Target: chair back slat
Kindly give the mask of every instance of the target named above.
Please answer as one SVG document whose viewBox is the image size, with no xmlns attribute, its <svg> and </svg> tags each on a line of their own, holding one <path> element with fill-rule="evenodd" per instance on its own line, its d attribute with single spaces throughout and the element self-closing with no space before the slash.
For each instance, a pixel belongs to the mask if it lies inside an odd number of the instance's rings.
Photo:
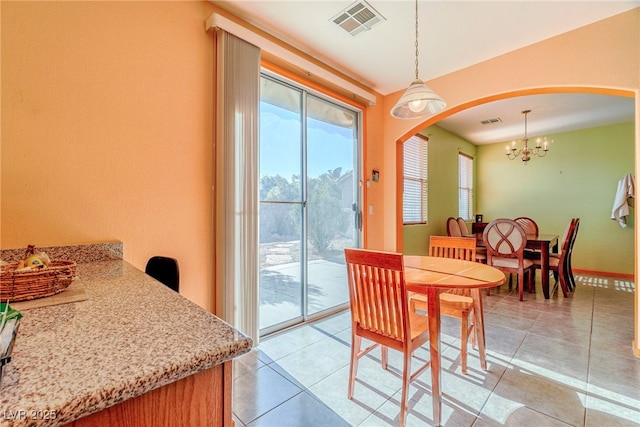
<svg viewBox="0 0 640 427">
<path fill-rule="evenodd" d="M 404 282 L 402 254 L 358 249 L 345 249 L 345 257 L 347 265 L 351 309 L 354 325 L 360 328 L 386 337 L 402 343 L 407 335 L 405 320 L 408 316 L 407 305 L 407 298 Z"/>
</svg>

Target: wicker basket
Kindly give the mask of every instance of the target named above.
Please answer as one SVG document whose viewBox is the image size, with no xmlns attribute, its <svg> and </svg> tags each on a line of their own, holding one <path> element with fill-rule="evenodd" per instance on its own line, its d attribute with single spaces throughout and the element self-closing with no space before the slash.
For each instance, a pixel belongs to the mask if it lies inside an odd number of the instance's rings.
<svg viewBox="0 0 640 427">
<path fill-rule="evenodd" d="M 76 271 L 76 262 L 68 260 L 52 260 L 46 268 L 31 271 L 19 272 L 15 271 L 19 263 L 12 263 L 2 266 L 0 277 L 0 295 L 3 300 L 9 300 L 13 302 L 35 299 L 55 295 L 65 290 L 70 284 L 75 277 Z M 31 246 L 28 250 L 32 250 Z"/>
</svg>

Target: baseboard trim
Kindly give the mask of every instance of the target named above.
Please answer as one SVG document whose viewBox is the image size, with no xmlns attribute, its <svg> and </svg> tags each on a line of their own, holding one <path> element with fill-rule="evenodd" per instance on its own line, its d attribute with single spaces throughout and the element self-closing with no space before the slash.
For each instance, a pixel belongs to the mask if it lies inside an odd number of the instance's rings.
<svg viewBox="0 0 640 427">
<path fill-rule="evenodd" d="M 624 278 L 627 279 L 633 279 L 635 278 L 634 274 L 630 274 L 610 272 L 597 271 L 593 270 L 573 269 L 574 274 L 577 273 L 593 275 L 612 277 Z"/>
</svg>

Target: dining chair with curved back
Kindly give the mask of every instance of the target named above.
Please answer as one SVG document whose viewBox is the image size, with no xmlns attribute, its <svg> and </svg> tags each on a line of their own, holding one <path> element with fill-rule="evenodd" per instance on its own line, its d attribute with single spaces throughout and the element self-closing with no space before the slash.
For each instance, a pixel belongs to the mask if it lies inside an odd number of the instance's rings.
<svg viewBox="0 0 640 427">
<path fill-rule="evenodd" d="M 527 273 L 527 280 L 529 291 L 531 290 L 533 271 L 533 261 L 524 257 L 524 250 L 527 243 L 527 235 L 521 226 L 514 220 L 504 218 L 500 218 L 490 222 L 486 227 L 483 233 L 483 238 L 484 244 L 487 249 L 487 264 L 505 272 L 518 274 L 519 300 L 524 300 L 524 295 L 525 273 Z"/>
<path fill-rule="evenodd" d="M 561 250 L 559 254 L 551 254 L 549 258 L 549 270 L 553 272 L 556 282 L 556 286 L 559 283 L 565 298 L 569 297 L 567 293 L 575 288 L 575 280 L 572 273 L 570 260 L 573 246 L 579 224 L 579 218 L 572 218 L 565 229 L 563 234 Z M 541 269 L 541 263 L 540 259 L 533 259 L 534 268 Z"/>
<path fill-rule="evenodd" d="M 539 229 L 537 223 L 532 219 L 528 217 L 518 217 L 513 220 L 517 223 L 522 227 L 525 232 L 525 234 L 529 234 L 538 235 L 539 231 Z"/>
<path fill-rule="evenodd" d="M 446 222 L 447 234 L 449 236 L 458 237 L 462 237 L 462 234 L 460 230 L 460 227 L 456 218 L 452 217 L 449 217 Z"/>
<path fill-rule="evenodd" d="M 406 417 L 409 383 L 430 366 L 430 362 L 426 362 L 411 375 L 411 359 L 414 351 L 429 340 L 428 318 L 409 309 L 409 298 L 404 279 L 404 265 L 402 254 L 361 249 L 345 248 L 345 252 L 352 323 L 352 338 L 348 398 L 352 400 L 359 358 L 367 354 L 378 345 L 381 345 L 381 357 L 383 369 L 387 369 L 387 349 L 391 348 L 404 353 L 402 395 L 400 405 L 399 425 L 403 426 Z M 362 338 L 373 342 L 370 346 L 361 350 Z"/>
<path fill-rule="evenodd" d="M 466 222 L 462 217 L 458 217 L 456 220 L 459 226 L 461 235 L 463 236 L 467 236 L 471 235 L 471 231 L 470 231 Z"/>
<path fill-rule="evenodd" d="M 572 234 L 570 243 L 569 248 L 569 252 L 567 256 L 567 271 L 569 280 L 569 284 L 570 290 L 574 290 L 576 286 L 572 268 L 572 255 L 575 241 L 577 236 L 580 223 L 580 219 L 575 217 L 575 227 Z"/>
<path fill-rule="evenodd" d="M 463 374 L 467 374 L 467 344 L 471 336 L 471 344 L 475 349 L 476 337 L 475 325 L 476 324 L 473 300 L 470 289 L 451 289 L 440 294 L 440 305 L 441 315 L 459 318 L 461 322 L 461 369 Z M 429 255 L 435 257 L 441 257 L 472 261 L 476 261 L 476 237 L 430 236 Z M 410 306 L 412 311 L 419 310 L 427 311 L 427 299 L 425 294 L 415 294 L 410 297 Z"/>
</svg>

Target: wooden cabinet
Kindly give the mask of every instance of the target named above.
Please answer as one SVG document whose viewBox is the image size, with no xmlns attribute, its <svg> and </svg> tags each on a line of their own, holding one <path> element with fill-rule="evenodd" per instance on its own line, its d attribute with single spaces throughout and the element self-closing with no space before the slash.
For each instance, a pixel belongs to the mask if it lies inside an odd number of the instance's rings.
<svg viewBox="0 0 640 427">
<path fill-rule="evenodd" d="M 472 223 L 472 231 L 474 234 L 477 233 L 483 232 L 487 224 L 486 222 L 476 222 Z"/>
<path fill-rule="evenodd" d="M 189 427 L 193 426 L 230 427 L 234 425 L 232 418 L 232 361 L 228 361 L 221 364 L 179 380 L 84 417 L 66 425 L 68 427 L 91 427 L 100 426 L 119 427 L 136 426 L 140 427 L 171 426 Z"/>
</svg>

